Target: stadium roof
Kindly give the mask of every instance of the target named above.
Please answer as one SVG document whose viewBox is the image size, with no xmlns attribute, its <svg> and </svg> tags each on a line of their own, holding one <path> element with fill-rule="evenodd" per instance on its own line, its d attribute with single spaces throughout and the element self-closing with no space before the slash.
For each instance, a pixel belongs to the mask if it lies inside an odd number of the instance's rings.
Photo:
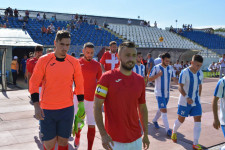
<svg viewBox="0 0 225 150">
<path fill-rule="evenodd" d="M 4 28 L 0 28 L 0 46 L 36 46 L 41 44 L 39 44 L 34 42 L 28 33 L 29 32 L 24 31 L 21 29 L 14 29 Z"/>
</svg>

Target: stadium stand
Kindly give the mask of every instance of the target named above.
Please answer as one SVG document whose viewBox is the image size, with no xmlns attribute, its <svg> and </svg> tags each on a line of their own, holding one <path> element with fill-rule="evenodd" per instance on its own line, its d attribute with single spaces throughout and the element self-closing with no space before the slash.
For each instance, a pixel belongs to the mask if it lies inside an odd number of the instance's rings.
<svg viewBox="0 0 225 150">
<path fill-rule="evenodd" d="M 225 38 L 221 36 L 214 34 L 201 31 L 197 31 L 193 30 L 195 31 L 184 31 L 178 34 L 180 34 L 180 35 L 185 37 L 195 42 L 200 44 L 218 54 L 223 54 L 225 49 Z"/>
<path fill-rule="evenodd" d="M 225 32 L 215 32 L 213 33 L 224 37 L 225 37 Z"/>
<path fill-rule="evenodd" d="M 179 36 L 178 36 L 175 34 L 168 31 L 159 29 L 154 27 L 147 27 L 132 25 L 131 26 L 118 24 L 109 24 L 109 26 L 108 28 L 113 31 L 122 36 L 123 38 L 136 43 L 139 47 L 161 48 L 173 48 L 188 49 L 205 50 L 202 47 Z M 162 35 L 163 39 L 164 39 L 162 43 L 160 43 L 159 39 Z"/>
</svg>

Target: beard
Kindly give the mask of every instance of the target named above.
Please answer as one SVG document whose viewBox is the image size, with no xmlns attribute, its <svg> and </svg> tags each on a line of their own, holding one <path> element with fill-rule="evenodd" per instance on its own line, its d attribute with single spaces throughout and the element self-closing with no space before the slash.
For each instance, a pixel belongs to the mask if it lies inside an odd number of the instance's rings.
<svg viewBox="0 0 225 150">
<path fill-rule="evenodd" d="M 162 62 L 162 63 L 164 66 L 168 66 L 166 63 Z"/>
<path fill-rule="evenodd" d="M 121 61 L 121 67 L 126 70 L 129 71 L 131 71 L 133 68 L 135 64 L 134 62 L 130 61 L 126 63 Z M 128 64 L 131 63 L 132 63 L 132 65 Z"/>
<path fill-rule="evenodd" d="M 91 61 L 92 59 L 93 58 L 89 58 L 85 56 L 84 57 L 87 61 Z"/>
</svg>

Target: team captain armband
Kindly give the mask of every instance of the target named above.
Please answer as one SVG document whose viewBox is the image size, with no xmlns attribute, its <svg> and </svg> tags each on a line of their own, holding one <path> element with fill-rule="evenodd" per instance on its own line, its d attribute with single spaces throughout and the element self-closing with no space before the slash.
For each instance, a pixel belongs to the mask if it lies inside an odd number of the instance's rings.
<svg viewBox="0 0 225 150">
<path fill-rule="evenodd" d="M 108 90 L 108 88 L 103 86 L 99 84 L 98 84 L 96 88 L 95 94 L 96 94 L 105 98 L 107 94 Z"/>
</svg>

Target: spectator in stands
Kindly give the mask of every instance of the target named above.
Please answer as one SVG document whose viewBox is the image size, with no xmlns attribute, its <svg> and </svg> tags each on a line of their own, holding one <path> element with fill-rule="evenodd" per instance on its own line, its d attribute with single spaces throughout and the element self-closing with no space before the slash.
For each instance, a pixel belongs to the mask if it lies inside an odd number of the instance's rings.
<svg viewBox="0 0 225 150">
<path fill-rule="evenodd" d="M 9 14 L 9 7 L 5 9 L 4 14 L 8 16 Z"/>
<path fill-rule="evenodd" d="M 46 19 L 46 14 L 44 12 L 43 17 L 43 19 L 46 20 L 47 18 Z"/>
<path fill-rule="evenodd" d="M 94 21 L 94 25 L 97 25 L 98 24 L 96 18 Z"/>
<path fill-rule="evenodd" d="M 46 54 L 54 52 L 54 49 L 53 48 L 50 48 L 46 49 Z"/>
<path fill-rule="evenodd" d="M 83 23 L 83 17 L 84 16 L 80 15 L 80 19 Z"/>
<path fill-rule="evenodd" d="M 41 29 L 41 33 L 43 34 L 47 32 L 47 30 L 44 25 L 43 25 Z"/>
<path fill-rule="evenodd" d="M 220 73 L 219 78 L 222 78 L 222 75 L 225 75 L 225 55 L 224 53 L 222 59 L 221 57 L 219 61 L 220 67 Z"/>
<path fill-rule="evenodd" d="M 177 59 L 176 64 L 174 64 L 174 68 L 175 72 L 177 78 L 179 78 L 180 73 L 182 68 L 181 64 L 179 64 L 179 59 L 178 61 Z"/>
<path fill-rule="evenodd" d="M 141 19 L 140 26 L 144 26 L 144 21 L 142 20 Z"/>
<path fill-rule="evenodd" d="M 216 66 L 214 61 L 213 63 L 209 65 L 208 69 L 211 73 L 212 78 L 214 73 L 214 76 L 216 76 Z"/>
<path fill-rule="evenodd" d="M 4 27 L 2 26 L 4 25 L 0 23 L 0 28 Z"/>
<path fill-rule="evenodd" d="M 18 21 L 22 21 L 21 22 L 23 21 L 23 17 L 21 15 L 18 17 Z"/>
<path fill-rule="evenodd" d="M 75 15 L 72 14 L 71 16 L 71 20 L 74 21 L 75 19 Z"/>
<path fill-rule="evenodd" d="M 147 27 L 151 27 L 150 22 L 151 21 L 148 21 L 147 26 Z"/>
<path fill-rule="evenodd" d="M 72 51 L 71 56 L 75 57 L 75 53 L 73 52 Z"/>
<path fill-rule="evenodd" d="M 16 85 L 17 77 L 18 73 L 19 75 L 19 70 L 18 57 L 16 56 L 14 56 L 12 61 L 11 64 L 11 70 L 13 78 L 13 84 Z"/>
<path fill-rule="evenodd" d="M 92 17 L 90 20 L 90 25 L 94 24 L 93 23 Z"/>
<path fill-rule="evenodd" d="M 187 60 L 185 65 L 184 63 L 184 68 L 190 67 L 189 66 L 189 62 Z"/>
<path fill-rule="evenodd" d="M 9 8 L 9 16 L 12 17 L 13 17 L 13 12 L 12 8 L 9 7 L 8 10 Z"/>
<path fill-rule="evenodd" d="M 85 14 L 83 17 L 84 22 L 87 22 L 87 16 Z"/>
<path fill-rule="evenodd" d="M 128 19 L 128 25 L 131 25 L 132 22 L 131 19 Z"/>
<path fill-rule="evenodd" d="M 63 26 L 62 30 L 64 31 L 65 29 Z"/>
<path fill-rule="evenodd" d="M 55 33 L 55 27 L 52 22 L 49 26 L 51 31 L 49 32 L 54 33 Z"/>
<path fill-rule="evenodd" d="M 14 11 L 14 15 L 17 19 L 18 15 L 18 10 L 16 8 Z"/>
<path fill-rule="evenodd" d="M 162 55 L 160 53 L 158 57 L 158 59 L 157 57 L 154 61 L 154 65 L 157 65 L 161 63 L 161 59 Z"/>
<path fill-rule="evenodd" d="M 52 34 L 51 29 L 49 25 L 46 31 L 47 34 L 51 34 L 51 32 Z"/>
<path fill-rule="evenodd" d="M 75 15 L 75 19 L 77 22 L 79 17 L 78 14 Z"/>
<path fill-rule="evenodd" d="M 109 24 L 108 25 L 107 20 L 105 20 L 103 24 L 103 27 L 106 28 L 110 25 Z"/>
<path fill-rule="evenodd" d="M 154 27 L 158 28 L 157 27 L 157 22 L 155 20 Z"/>
<path fill-rule="evenodd" d="M 29 11 L 27 9 L 25 12 L 25 16 L 29 19 Z"/>
<path fill-rule="evenodd" d="M 42 19 L 40 15 L 40 13 L 37 14 L 37 19 L 36 17 L 37 21 L 41 21 Z"/>
<path fill-rule="evenodd" d="M 51 21 L 53 24 L 56 20 L 54 16 L 51 17 Z"/>
</svg>

